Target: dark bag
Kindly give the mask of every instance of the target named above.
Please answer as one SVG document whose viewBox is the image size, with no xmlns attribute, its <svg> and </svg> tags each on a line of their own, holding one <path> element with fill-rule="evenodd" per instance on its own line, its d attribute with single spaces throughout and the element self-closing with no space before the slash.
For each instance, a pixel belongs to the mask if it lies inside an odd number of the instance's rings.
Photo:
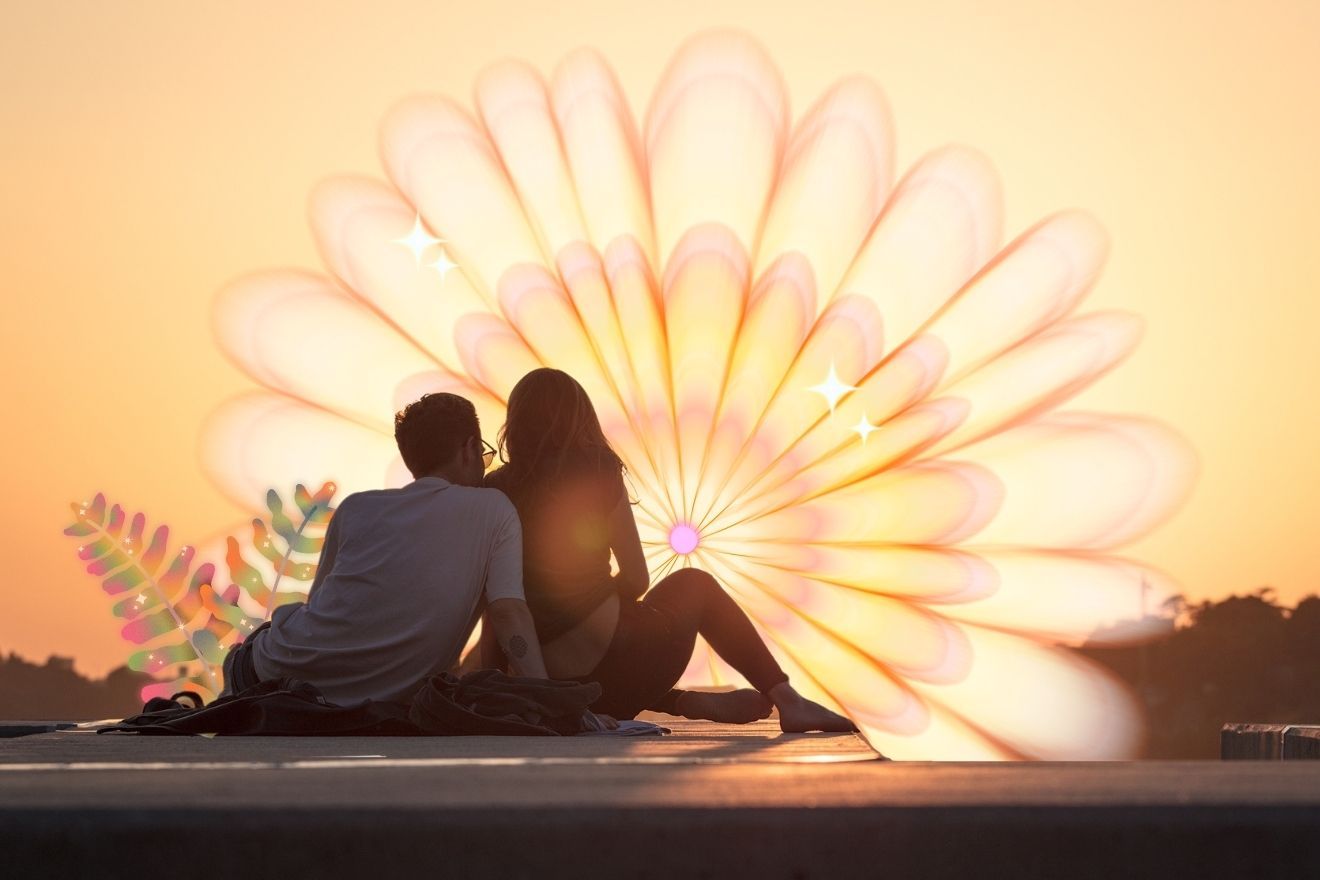
<svg viewBox="0 0 1320 880">
<path fill-rule="evenodd" d="M 296 736 L 326 735 L 338 736 L 423 735 L 408 719 L 407 706 L 385 701 L 366 701 L 350 706 L 340 706 L 330 702 L 311 684 L 292 678 L 279 678 L 260 682 L 240 692 L 221 697 L 203 707 L 200 695 L 190 691 L 176 693 L 170 699 L 154 698 L 145 704 L 142 713 L 124 719 L 118 724 L 97 729 L 97 733 L 123 732 L 150 735 L 200 735 L 209 733 L 223 735 Z M 185 704 L 184 698 L 190 698 L 192 705 Z"/>
<path fill-rule="evenodd" d="M 199 695 L 190 691 L 177 692 L 170 699 L 154 698 L 145 704 L 143 712 L 97 730 L 97 733 L 134 733 L 152 735 L 366 736 L 485 735 L 568 735 L 593 729 L 585 708 L 600 696 L 599 684 L 514 677 L 489 669 L 472 671 L 459 679 L 448 673 L 432 676 L 419 688 L 410 704 L 367 700 L 346 707 L 329 702 L 314 685 L 288 677 L 264 681 L 203 706 Z"/>
<path fill-rule="evenodd" d="M 597 683 L 510 676 L 493 669 L 480 669 L 458 678 L 447 672 L 432 676 L 413 698 L 409 718 L 423 730 L 440 735 L 570 735 L 596 728 L 586 723 L 587 707 L 600 696 L 601 686 Z"/>
</svg>

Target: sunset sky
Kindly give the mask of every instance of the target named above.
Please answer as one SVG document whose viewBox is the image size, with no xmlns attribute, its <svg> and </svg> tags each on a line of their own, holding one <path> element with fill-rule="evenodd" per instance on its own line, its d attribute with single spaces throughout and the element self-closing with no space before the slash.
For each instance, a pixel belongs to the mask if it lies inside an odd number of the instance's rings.
<svg viewBox="0 0 1320 880">
<path fill-rule="evenodd" d="M 5 575 L 0 650 L 39 660 L 51 652 L 75 657 L 79 671 L 100 676 L 127 656 L 106 598 L 60 530 L 72 520 L 68 505 L 98 492 L 171 528 L 173 539 L 201 543 L 242 521 L 243 513 L 206 480 L 198 465 L 199 426 L 219 402 L 255 386 L 222 355 L 211 334 L 212 297 L 228 280 L 257 269 L 321 267 L 306 221 L 308 192 L 320 178 L 346 172 L 384 177 L 376 150 L 379 119 L 403 95 L 437 91 L 467 101 L 475 76 L 492 61 L 518 56 L 547 73 L 569 50 L 593 45 L 614 65 L 639 117 L 667 60 L 687 36 L 711 26 L 734 26 L 756 36 L 780 65 L 797 114 L 837 78 L 864 73 L 884 87 L 894 112 L 899 175 L 926 151 L 950 142 L 974 146 L 996 164 L 1006 193 L 1006 240 L 1058 208 L 1082 208 L 1096 216 L 1112 237 L 1109 262 L 1086 306 L 1133 310 L 1146 318 L 1145 338 L 1133 357 L 1068 407 L 1152 415 L 1183 433 L 1200 453 L 1200 480 L 1186 507 L 1158 532 L 1121 552 L 1163 568 L 1195 601 L 1272 585 L 1287 605 L 1320 588 L 1320 556 L 1314 550 L 1320 507 L 1320 403 L 1312 386 L 1320 368 L 1320 52 L 1320 4 L 1309 2 L 852 2 L 785 3 L 700 1 L 664 3 L 235 3 L 202 7 L 170 3 L 7 3 L 0 17 L 2 219 L 4 412 Z"/>
</svg>

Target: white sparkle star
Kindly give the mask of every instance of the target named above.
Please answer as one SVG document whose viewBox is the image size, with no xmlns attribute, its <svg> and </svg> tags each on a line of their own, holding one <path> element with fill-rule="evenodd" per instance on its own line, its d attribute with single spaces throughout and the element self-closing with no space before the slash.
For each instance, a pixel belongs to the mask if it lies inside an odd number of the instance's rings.
<svg viewBox="0 0 1320 880">
<path fill-rule="evenodd" d="M 857 389 L 857 387 L 845 384 L 837 376 L 834 363 L 831 362 L 829 373 L 824 382 L 809 389 L 823 395 L 828 403 L 832 415 L 839 400 L 849 392 Z"/>
<path fill-rule="evenodd" d="M 439 272 L 441 277 L 441 282 L 443 283 L 448 272 L 457 267 L 458 264 L 450 260 L 442 249 L 436 260 L 428 264 Z"/>
<path fill-rule="evenodd" d="M 443 239 L 433 237 L 424 227 L 419 215 L 417 215 L 413 229 L 408 235 L 402 238 L 391 241 L 402 244 L 410 249 L 413 253 L 418 265 L 420 266 L 422 253 L 431 246 L 442 243 Z"/>
<path fill-rule="evenodd" d="M 870 433 L 878 430 L 878 426 L 870 424 L 864 412 L 858 424 L 851 427 L 851 430 L 858 434 L 864 445 Z"/>
</svg>

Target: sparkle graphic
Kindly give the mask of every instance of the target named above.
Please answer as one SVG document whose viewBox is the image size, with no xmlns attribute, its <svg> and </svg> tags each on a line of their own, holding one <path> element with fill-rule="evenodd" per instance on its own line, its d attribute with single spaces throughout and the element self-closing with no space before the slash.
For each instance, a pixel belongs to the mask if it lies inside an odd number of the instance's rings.
<svg viewBox="0 0 1320 880">
<path fill-rule="evenodd" d="M 442 249 L 436 260 L 429 264 L 439 272 L 442 284 L 444 283 L 446 275 L 453 269 L 458 267 L 458 263 L 451 262 Z"/>
<path fill-rule="evenodd" d="M 587 389 L 610 443 L 627 464 L 637 524 L 653 582 L 681 564 L 708 570 L 744 609 L 801 692 L 849 715 L 884 755 L 915 760 L 1099 759 L 1132 757 L 1142 738 L 1140 704 L 1118 679 L 1068 647 L 1092 638 L 1122 645 L 1146 637 L 1150 624 L 1134 620 L 1144 575 L 1157 601 L 1178 585 L 1117 549 L 1150 533 L 1178 509 L 1196 476 L 1196 456 L 1179 435 L 1151 418 L 1061 408 L 1135 350 L 1142 327 L 1137 315 L 1079 310 L 1107 259 L 1108 233 L 1084 211 L 1064 210 L 1005 236 L 1002 186 L 990 160 L 972 148 L 947 144 L 895 172 L 893 123 L 883 90 L 865 77 L 843 78 L 794 117 L 782 75 L 760 44 L 738 32 L 714 31 L 690 39 L 668 64 L 639 122 L 602 54 L 578 50 L 546 77 L 521 61 L 500 62 L 479 77 L 472 111 L 441 95 L 403 98 L 382 121 L 381 154 L 388 183 L 347 175 L 318 184 L 309 211 L 326 274 L 291 270 L 242 276 L 216 298 L 217 338 L 237 365 L 264 387 L 222 404 L 202 430 L 206 471 L 234 502 L 255 509 L 269 485 L 332 479 L 347 493 L 410 483 L 393 438 L 393 413 L 425 392 L 450 391 L 472 400 L 483 426 L 501 426 L 510 389 L 531 368 L 564 369 Z M 421 215 L 446 232 L 446 248 L 460 260 L 437 297 L 434 278 L 396 245 L 398 231 Z M 702 641 L 679 686 L 744 683 Z M 315 356 L 289 340 L 316 339 Z"/>
<path fill-rule="evenodd" d="M 445 241 L 431 235 L 422 224 L 420 213 L 415 218 L 413 229 L 408 235 L 402 238 L 392 239 L 394 243 L 404 244 L 413 254 L 418 266 L 420 266 L 422 254 L 429 248 Z"/>
<path fill-rule="evenodd" d="M 865 414 L 863 413 L 858 423 L 850 429 L 858 434 L 864 445 L 869 435 L 878 429 L 878 426 L 870 423 L 867 419 Z"/>
<path fill-rule="evenodd" d="M 849 392 L 856 391 L 857 387 L 841 382 L 837 375 L 834 363 L 831 362 L 828 375 L 823 382 L 808 389 L 824 396 L 828 404 L 830 413 L 834 413 L 837 403 Z"/>
</svg>

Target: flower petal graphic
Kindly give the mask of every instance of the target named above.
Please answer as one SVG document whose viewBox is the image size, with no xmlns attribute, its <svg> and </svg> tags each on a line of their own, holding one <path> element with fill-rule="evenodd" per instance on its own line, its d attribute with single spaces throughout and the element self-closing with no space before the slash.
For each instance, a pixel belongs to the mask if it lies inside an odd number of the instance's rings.
<svg viewBox="0 0 1320 880">
<path fill-rule="evenodd" d="M 554 258 L 543 250 L 544 244 L 536 235 L 501 164 L 500 156 L 480 126 L 461 108 L 443 97 L 416 97 L 399 102 L 387 115 L 381 133 L 381 152 L 387 172 L 404 197 L 417 208 L 428 227 L 446 242 L 446 249 L 475 288 L 493 305 L 493 294 L 507 267 L 528 263 L 552 267 Z"/>
<path fill-rule="evenodd" d="M 893 136 L 887 99 L 875 84 L 859 76 L 837 83 L 807 111 L 790 138 L 758 246 L 754 277 L 759 279 L 789 253 L 801 257 L 799 264 L 811 270 L 817 290 L 835 291 L 888 197 L 893 175 Z M 830 217 L 830 223 L 820 223 L 822 217 Z"/>
<path fill-rule="evenodd" d="M 1089 290 L 1100 270 L 1108 245 L 1103 231 L 1093 219 L 1077 211 L 1056 215 L 1040 223 L 1013 242 L 971 281 L 921 332 L 938 338 L 951 355 L 942 384 L 954 381 L 1022 339 L 1067 314 Z"/>
<path fill-rule="evenodd" d="M 1004 200 L 997 172 L 979 151 L 950 143 L 895 174 L 893 121 L 884 91 L 864 76 L 840 79 L 794 120 L 782 76 L 764 48 L 740 31 L 716 30 L 694 36 L 670 60 L 643 115 L 635 114 L 604 56 L 588 48 L 569 54 L 548 78 L 522 61 L 498 62 L 476 79 L 472 113 L 444 95 L 408 96 L 385 114 L 378 144 L 388 182 L 348 175 L 325 178 L 310 194 L 309 220 L 328 275 L 286 270 L 241 277 L 216 297 L 215 333 L 226 355 L 265 389 L 223 403 L 204 427 L 201 454 L 207 473 L 236 502 L 257 508 L 269 485 L 337 483 L 344 494 L 409 482 L 392 437 L 392 413 L 427 391 L 451 391 L 473 400 L 488 436 L 502 422 L 509 391 L 528 370 L 547 365 L 570 372 L 589 394 L 611 444 L 626 462 L 638 528 L 653 581 L 687 564 L 709 570 L 740 604 L 801 693 L 851 716 L 876 747 L 892 758 L 998 760 L 1132 757 L 1142 742 L 1140 710 L 1121 682 L 1070 649 L 1085 639 L 1121 645 L 1149 638 L 1161 625 L 1146 609 L 1177 590 L 1171 577 L 1116 550 L 1158 528 L 1185 500 L 1197 477 L 1197 455 L 1174 430 L 1143 416 L 1061 411 L 1073 397 L 1125 360 L 1142 336 L 1139 316 L 1110 311 L 1076 313 L 1102 273 L 1110 238 L 1097 221 L 1079 209 L 1051 213 L 1004 244 Z M 681 684 L 744 684 L 743 677 L 700 641 Z"/>
<path fill-rule="evenodd" d="M 602 255 L 618 239 L 625 238 L 641 249 L 646 265 L 655 265 L 654 231 L 642 144 L 635 119 L 612 69 L 597 52 L 583 48 L 564 59 L 554 73 L 551 89 L 555 117 L 592 247 Z"/>
<path fill-rule="evenodd" d="M 413 347 L 400 344 L 397 333 L 357 301 L 339 291 L 323 279 L 309 275 L 282 273 L 246 277 L 226 288 L 219 296 L 216 331 L 221 347 L 243 368 L 268 386 L 386 433 L 391 433 L 394 390 L 400 377 L 436 368 L 435 363 Z M 339 340 L 352 337 L 355 345 L 324 356 L 321 340 Z"/>
<path fill-rule="evenodd" d="M 906 341 L 992 257 L 1001 240 L 1003 201 L 997 174 L 982 154 L 954 144 L 935 151 L 920 160 L 898 184 L 839 289 L 839 295 L 856 294 L 871 298 L 885 319 L 889 338 L 896 344 Z"/>
<path fill-rule="evenodd" d="M 992 520 L 974 536 L 977 543 L 1054 548 L 1105 549 L 1120 546 L 1149 531 L 1185 501 L 1193 470 L 1193 454 L 1181 437 L 1158 423 L 1134 417 L 1081 413 L 1052 413 L 958 451 L 958 465 L 991 471 L 1005 486 L 1003 501 Z"/>
<path fill-rule="evenodd" d="M 254 499 L 263 498 L 271 486 L 289 482 L 320 485 L 330 481 L 339 484 L 344 495 L 388 485 L 402 485 L 408 481 L 392 437 L 343 418 L 330 411 L 313 407 L 274 392 L 254 392 L 227 401 L 211 414 L 202 430 L 200 456 L 204 470 L 236 504 L 260 510 Z"/>
<path fill-rule="evenodd" d="M 321 181 L 312 192 L 308 213 L 320 252 L 338 280 L 392 325 L 398 335 L 424 350 L 437 364 L 452 372 L 463 372 L 454 326 L 464 315 L 490 312 L 490 306 L 459 271 L 442 278 L 437 270 L 419 270 L 422 256 L 415 257 L 397 241 L 415 222 L 417 210 L 388 185 L 368 178 L 337 177 Z"/>
<path fill-rule="evenodd" d="M 1108 677 L 1103 668 L 1073 652 L 975 626 L 962 628 L 975 660 L 969 666 L 967 676 L 955 683 L 931 685 L 913 679 L 912 686 L 928 699 L 951 709 L 956 706 L 957 715 L 984 733 L 1026 757 L 1039 760 L 1105 760 L 1132 753 L 1139 743 L 1140 727 L 1135 700 L 1122 683 Z"/>
<path fill-rule="evenodd" d="M 672 393 L 673 416 L 677 435 L 683 521 L 692 523 L 692 503 L 702 477 L 701 468 L 728 370 L 728 356 L 743 317 L 748 280 L 748 258 L 736 238 L 721 226 L 705 225 L 693 229 L 679 244 L 671 258 L 663 285 L 663 306 Z"/>
<path fill-rule="evenodd" d="M 575 188 L 563 153 L 548 90 L 540 75 L 527 64 L 508 60 L 483 72 L 474 89 L 475 103 L 524 212 L 545 254 L 554 255 L 571 244 L 586 241 L 585 225 L 579 211 Z"/>
<path fill-rule="evenodd" d="M 658 265 L 669 266 L 674 250 L 689 230 L 707 223 L 723 224 L 740 242 L 755 242 L 783 154 L 788 122 L 787 99 L 779 71 L 757 43 L 736 32 L 716 32 L 690 40 L 673 58 L 652 99 L 645 124 L 645 140 L 658 249 Z"/>
</svg>

